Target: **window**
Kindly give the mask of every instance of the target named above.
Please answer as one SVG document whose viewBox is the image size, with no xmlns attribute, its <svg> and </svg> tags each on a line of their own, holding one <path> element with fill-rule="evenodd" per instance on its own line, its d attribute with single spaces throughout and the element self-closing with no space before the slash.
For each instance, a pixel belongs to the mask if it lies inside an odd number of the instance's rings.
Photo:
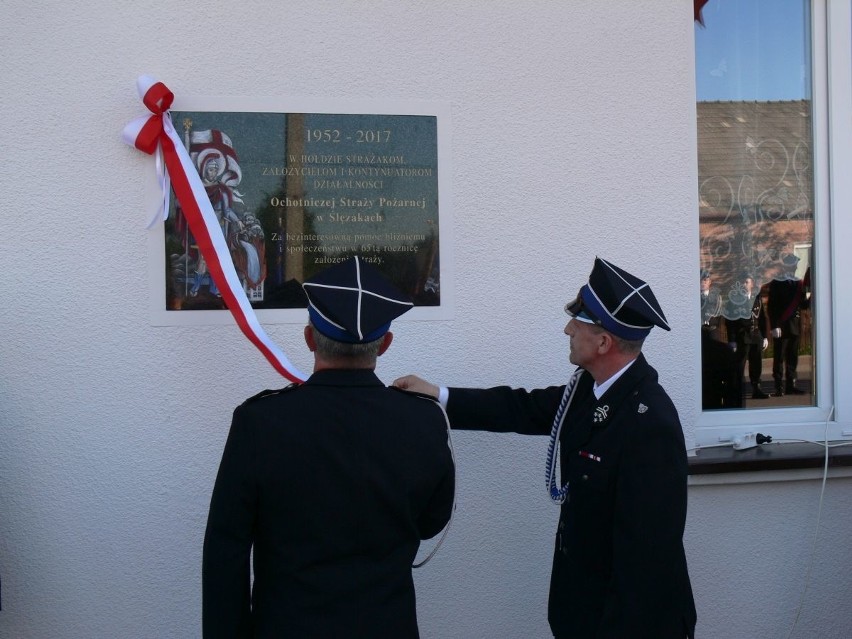
<svg viewBox="0 0 852 639">
<path fill-rule="evenodd" d="M 702 23 L 695 26 L 699 197 L 699 261 L 695 269 L 700 283 L 703 411 L 695 437 L 698 446 L 716 445 L 749 431 L 770 434 L 775 439 L 852 439 L 851 402 L 843 397 L 852 369 L 839 349 L 851 343 L 838 327 L 852 324 L 851 305 L 838 299 L 843 274 L 849 274 L 852 260 L 839 241 L 851 228 L 848 212 L 850 205 L 850 120 L 852 116 L 852 19 L 848 3 L 800 0 L 712 0 L 702 3 Z"/>
</svg>

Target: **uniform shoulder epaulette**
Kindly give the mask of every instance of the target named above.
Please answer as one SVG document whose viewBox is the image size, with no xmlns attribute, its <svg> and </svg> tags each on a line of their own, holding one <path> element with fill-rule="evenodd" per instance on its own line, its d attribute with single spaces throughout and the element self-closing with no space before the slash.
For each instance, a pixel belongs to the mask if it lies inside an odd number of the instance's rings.
<svg viewBox="0 0 852 639">
<path fill-rule="evenodd" d="M 247 399 L 243 403 L 243 405 L 254 402 L 263 398 L 286 393 L 299 387 L 301 384 L 292 383 L 287 386 L 280 389 L 266 389 Z"/>
<path fill-rule="evenodd" d="M 406 395 L 429 400 L 437 403 L 438 401 L 436 398 L 428 394 L 407 390 L 394 386 L 389 386 L 389 388 L 402 393 Z"/>
</svg>

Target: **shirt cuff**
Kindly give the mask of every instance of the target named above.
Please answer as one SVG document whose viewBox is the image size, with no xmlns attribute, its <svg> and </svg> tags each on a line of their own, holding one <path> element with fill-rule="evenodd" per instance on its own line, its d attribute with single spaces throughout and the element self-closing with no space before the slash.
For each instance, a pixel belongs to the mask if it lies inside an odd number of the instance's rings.
<svg viewBox="0 0 852 639">
<path fill-rule="evenodd" d="M 444 409 L 446 409 L 449 395 L 449 391 L 447 387 L 440 386 L 439 390 L 438 401 Z"/>
</svg>

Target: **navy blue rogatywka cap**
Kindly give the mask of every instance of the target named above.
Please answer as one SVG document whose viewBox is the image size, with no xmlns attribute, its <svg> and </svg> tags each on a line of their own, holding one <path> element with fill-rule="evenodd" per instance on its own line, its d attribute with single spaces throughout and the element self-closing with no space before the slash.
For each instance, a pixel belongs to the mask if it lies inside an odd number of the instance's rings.
<svg viewBox="0 0 852 639">
<path fill-rule="evenodd" d="M 565 311 L 579 320 L 598 325 L 615 335 L 627 340 L 636 340 L 645 338 L 655 325 L 669 331 L 670 327 L 650 287 L 647 283 L 597 256 L 587 284 L 582 287 L 576 299 L 566 305 Z"/>
<path fill-rule="evenodd" d="M 336 341 L 351 343 L 367 343 L 380 338 L 387 332 L 392 321 L 413 307 L 413 302 L 393 286 L 381 273 L 358 256 L 354 256 L 319 273 L 302 284 L 308 299 L 308 310 L 311 321 L 320 333 Z"/>
</svg>

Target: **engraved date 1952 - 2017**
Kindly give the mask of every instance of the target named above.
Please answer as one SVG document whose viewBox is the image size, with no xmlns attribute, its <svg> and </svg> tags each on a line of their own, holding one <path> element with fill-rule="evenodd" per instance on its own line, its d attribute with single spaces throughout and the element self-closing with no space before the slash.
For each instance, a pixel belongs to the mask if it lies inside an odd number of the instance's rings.
<svg viewBox="0 0 852 639">
<path fill-rule="evenodd" d="M 359 144 L 381 144 L 390 142 L 392 131 L 388 129 L 359 129 L 352 132 L 344 131 L 337 129 L 308 128 L 306 131 L 308 141 L 312 142 L 339 143 L 345 141 L 353 141 Z"/>
</svg>

